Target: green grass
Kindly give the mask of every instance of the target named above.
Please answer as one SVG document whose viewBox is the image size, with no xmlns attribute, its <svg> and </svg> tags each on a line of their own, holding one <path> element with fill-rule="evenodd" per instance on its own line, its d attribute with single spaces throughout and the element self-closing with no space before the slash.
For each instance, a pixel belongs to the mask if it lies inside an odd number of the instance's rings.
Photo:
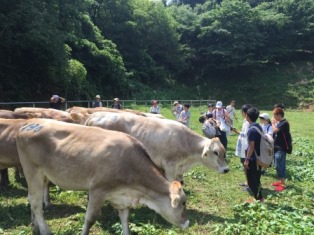
<svg viewBox="0 0 314 235">
<path fill-rule="evenodd" d="M 237 135 L 228 136 L 228 150 L 227 157 L 230 168 L 230 173 L 222 175 L 217 173 L 202 166 L 193 167 L 185 176 L 185 192 L 187 196 L 187 208 L 191 226 L 185 230 L 180 230 L 170 224 L 153 211 L 145 207 L 138 208 L 131 210 L 130 225 L 133 234 L 252 234 L 312 234 L 314 224 L 314 163 L 313 159 L 314 151 L 313 141 L 314 137 L 314 123 L 313 112 L 289 111 L 285 114 L 291 125 L 291 130 L 294 141 L 294 151 L 292 155 L 288 155 L 287 166 L 288 171 L 287 190 L 280 193 L 274 192 L 271 182 L 277 180 L 274 168 L 269 168 L 266 175 L 262 177 L 263 192 L 266 199 L 265 204 L 257 203 L 248 206 L 243 203 L 249 196 L 245 191 L 244 193 L 238 183 L 246 181 L 238 158 L 234 156 Z M 79 192 L 65 191 L 53 186 L 51 190 L 52 207 L 45 212 L 45 217 L 54 234 L 67 235 L 80 234 L 83 225 L 87 202 L 86 192 Z M 31 234 L 30 209 L 27 199 L 27 190 L 25 180 L 14 180 L 14 170 L 10 169 L 11 188 L 0 195 L 0 234 L 12 235 L 19 234 Z M 91 228 L 91 234 L 121 234 L 121 228 L 118 215 L 110 205 L 104 204 L 96 224 Z M 201 125 L 198 121 L 199 115 L 207 109 L 203 106 L 190 108 L 192 114 L 191 127 L 194 131 L 201 133 Z M 163 107 L 162 114 L 168 118 L 173 118 L 169 108 Z M 234 125 L 240 130 L 241 121 L 237 121 Z M 140 110 L 147 111 L 149 107 L 135 107 Z"/>
</svg>

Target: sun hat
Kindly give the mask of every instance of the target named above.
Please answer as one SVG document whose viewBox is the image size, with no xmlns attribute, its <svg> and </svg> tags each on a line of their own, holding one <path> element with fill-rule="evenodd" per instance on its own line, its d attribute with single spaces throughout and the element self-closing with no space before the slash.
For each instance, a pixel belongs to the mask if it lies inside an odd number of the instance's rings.
<svg viewBox="0 0 314 235">
<path fill-rule="evenodd" d="M 99 98 L 100 100 L 100 95 L 96 95 L 95 98 Z"/>
<path fill-rule="evenodd" d="M 113 100 L 118 102 L 119 100 L 119 98 L 113 98 L 115 99 Z"/>
<path fill-rule="evenodd" d="M 178 101 L 174 101 L 173 105 L 175 106 L 175 105 L 179 103 Z"/>
<path fill-rule="evenodd" d="M 263 118 L 267 120 L 270 120 L 270 118 L 269 114 L 265 113 L 263 113 L 258 116 L 261 118 Z"/>
<path fill-rule="evenodd" d="M 222 108 L 222 101 L 218 101 L 216 104 L 216 108 Z"/>
</svg>

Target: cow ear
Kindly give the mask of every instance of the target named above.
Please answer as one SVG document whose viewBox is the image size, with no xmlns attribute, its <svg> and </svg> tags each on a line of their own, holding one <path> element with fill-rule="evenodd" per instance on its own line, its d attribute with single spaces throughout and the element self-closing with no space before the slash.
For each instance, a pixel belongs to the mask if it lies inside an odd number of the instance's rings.
<svg viewBox="0 0 314 235">
<path fill-rule="evenodd" d="M 173 181 L 170 186 L 170 190 L 171 206 L 174 208 L 176 208 L 178 205 L 180 201 L 180 192 L 182 189 L 181 183 L 177 181 Z"/>
<path fill-rule="evenodd" d="M 203 150 L 202 157 L 203 158 L 208 157 L 209 147 L 210 146 L 206 144 Z"/>
</svg>

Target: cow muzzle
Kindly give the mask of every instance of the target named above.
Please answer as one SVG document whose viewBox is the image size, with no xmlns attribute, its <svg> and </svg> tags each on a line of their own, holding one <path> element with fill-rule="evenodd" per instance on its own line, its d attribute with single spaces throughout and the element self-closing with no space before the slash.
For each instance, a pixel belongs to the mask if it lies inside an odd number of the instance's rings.
<svg viewBox="0 0 314 235">
<path fill-rule="evenodd" d="M 189 220 L 184 221 L 186 222 L 180 224 L 180 228 L 182 229 L 186 229 L 189 225 Z"/>
</svg>

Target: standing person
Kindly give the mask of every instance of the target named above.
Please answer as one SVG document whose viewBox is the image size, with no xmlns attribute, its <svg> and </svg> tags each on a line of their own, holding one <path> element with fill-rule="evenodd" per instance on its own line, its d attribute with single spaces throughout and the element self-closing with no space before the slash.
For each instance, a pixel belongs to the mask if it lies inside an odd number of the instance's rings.
<svg viewBox="0 0 314 235">
<path fill-rule="evenodd" d="M 57 110 L 61 110 L 61 104 L 65 102 L 65 98 L 61 97 L 57 95 L 53 95 L 50 99 L 49 101 L 50 103 L 50 108 L 57 109 Z"/>
<path fill-rule="evenodd" d="M 261 136 L 258 132 L 253 126 L 257 127 L 262 133 L 262 128 L 256 121 L 259 116 L 259 110 L 253 107 L 248 109 L 246 115 L 246 120 L 250 123 L 250 127 L 247 134 L 248 140 L 248 147 L 246 151 L 246 157 L 244 163 L 246 170 L 247 175 L 248 185 L 253 195 L 255 200 L 264 201 L 262 194 L 261 183 L 260 181 L 261 177 L 261 167 L 257 164 L 256 160 L 256 156 L 260 154 L 260 148 Z M 252 201 L 246 201 L 251 203 Z"/>
<path fill-rule="evenodd" d="M 213 118 L 218 121 L 220 122 L 220 133 L 219 137 L 220 141 L 225 148 L 226 152 L 227 150 L 228 141 L 227 138 L 227 130 L 222 130 L 222 125 L 227 124 L 229 121 L 229 116 L 226 110 L 226 109 L 223 108 L 223 104 L 221 101 L 217 101 L 216 105 L 216 109 L 214 109 L 213 114 Z M 225 157 L 226 159 L 226 156 Z"/>
<path fill-rule="evenodd" d="M 248 143 L 247 134 L 249 129 L 250 123 L 246 120 L 246 116 L 247 110 L 251 108 L 252 106 L 249 104 L 244 104 L 241 109 L 241 112 L 244 119 L 243 122 L 241 131 L 238 138 L 236 148 L 235 155 L 239 157 L 240 157 L 240 161 L 243 168 L 244 174 L 245 172 L 246 183 L 240 183 L 240 186 L 243 186 L 243 191 L 249 191 L 248 182 L 247 176 L 246 169 L 244 166 L 244 162 L 246 157 L 246 151 L 248 147 Z"/>
<path fill-rule="evenodd" d="M 270 115 L 269 117 L 268 113 L 263 113 L 259 115 L 260 121 L 263 131 L 264 134 L 270 134 L 272 137 L 273 133 L 272 126 L 270 119 Z"/>
<path fill-rule="evenodd" d="M 102 104 L 100 95 L 96 95 L 95 98 L 95 100 L 92 104 L 92 106 L 93 108 L 98 107 L 102 107 Z"/>
<path fill-rule="evenodd" d="M 236 111 L 234 105 L 235 107 L 235 100 L 231 100 L 230 104 L 226 107 L 226 109 L 229 115 L 231 126 L 233 126 L 233 120 L 234 118 L 237 122 Z"/>
<path fill-rule="evenodd" d="M 184 103 L 184 109 L 180 114 L 178 120 L 178 121 L 182 123 L 188 127 L 189 127 L 191 114 L 189 110 L 190 106 L 190 105 L 186 103 L 185 105 Z"/>
<path fill-rule="evenodd" d="M 205 113 L 204 116 L 209 117 L 207 118 L 212 118 L 213 116 L 213 114 L 214 104 L 210 103 L 208 105 L 208 109 Z"/>
<path fill-rule="evenodd" d="M 152 103 L 152 107 L 150 109 L 150 113 L 156 114 L 160 114 L 160 107 L 158 105 L 158 101 L 157 100 L 153 100 Z"/>
<path fill-rule="evenodd" d="M 173 114 L 176 119 L 177 121 L 179 117 L 181 112 L 183 111 L 183 105 L 181 105 L 178 101 L 174 101 L 173 105 L 173 109 L 172 110 Z"/>
<path fill-rule="evenodd" d="M 119 98 L 114 98 L 113 101 L 112 108 L 115 109 L 122 109 L 122 104 L 121 106 Z"/>
<path fill-rule="evenodd" d="M 280 108 L 275 108 L 273 111 L 272 125 L 272 129 L 274 134 L 274 146 L 275 164 L 277 176 L 280 180 L 277 182 L 275 182 L 271 185 L 276 187 L 275 190 L 279 192 L 284 190 L 286 186 L 285 187 L 286 170 L 287 138 L 291 137 L 290 132 L 290 127 L 289 123 L 284 117 L 284 110 Z"/>
</svg>

